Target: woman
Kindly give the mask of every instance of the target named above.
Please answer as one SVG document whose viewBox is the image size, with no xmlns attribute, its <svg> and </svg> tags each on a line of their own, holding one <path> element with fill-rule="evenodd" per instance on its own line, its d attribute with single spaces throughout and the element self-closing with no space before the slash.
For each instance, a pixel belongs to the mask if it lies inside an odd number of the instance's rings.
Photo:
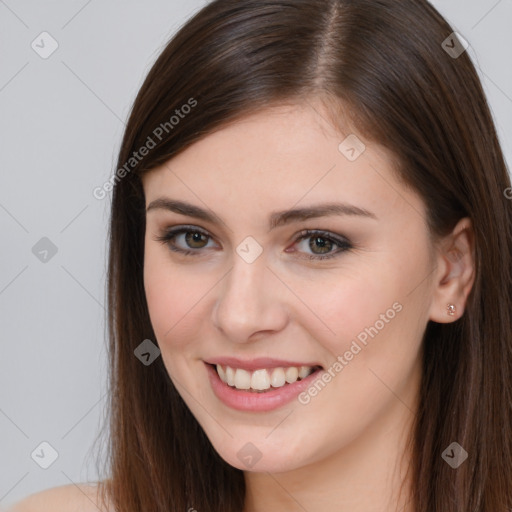
<svg viewBox="0 0 512 512">
<path fill-rule="evenodd" d="M 98 486 L 58 495 L 91 510 L 148 511 L 308 511 L 505 512 L 512 507 L 511 375 L 512 371 L 512 222 L 509 177 L 483 91 L 464 44 L 434 8 L 424 0 L 215 0 L 200 11 L 173 37 L 149 73 L 135 101 L 125 133 L 113 185 L 109 270 L 111 406 L 109 477 Z"/>
</svg>

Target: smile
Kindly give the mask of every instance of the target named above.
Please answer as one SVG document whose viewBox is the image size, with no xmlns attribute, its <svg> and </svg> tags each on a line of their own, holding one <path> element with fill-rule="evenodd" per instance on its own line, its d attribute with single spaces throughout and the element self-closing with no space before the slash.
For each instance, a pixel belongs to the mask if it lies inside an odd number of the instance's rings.
<svg viewBox="0 0 512 512">
<path fill-rule="evenodd" d="M 216 370 L 221 380 L 229 386 L 241 390 L 249 390 L 259 392 L 264 392 L 272 388 L 280 388 L 284 386 L 306 378 L 320 367 L 315 367 L 301 366 L 280 367 L 268 369 L 265 368 L 256 370 L 251 372 L 241 368 L 234 368 L 217 364 Z"/>
<path fill-rule="evenodd" d="M 264 368 L 249 370 L 225 365 L 205 363 L 211 387 L 216 397 L 225 405 L 235 410 L 250 412 L 262 412 L 274 410 L 296 399 L 299 394 L 310 386 L 314 380 L 323 374 L 323 368 L 319 366 L 299 366 Z"/>
</svg>

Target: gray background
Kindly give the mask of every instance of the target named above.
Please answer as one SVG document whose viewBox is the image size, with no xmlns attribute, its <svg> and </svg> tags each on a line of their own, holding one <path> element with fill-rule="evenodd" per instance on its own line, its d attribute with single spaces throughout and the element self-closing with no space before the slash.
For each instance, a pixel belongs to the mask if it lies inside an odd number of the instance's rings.
<svg viewBox="0 0 512 512">
<path fill-rule="evenodd" d="M 105 182 L 113 172 L 127 114 L 146 73 L 169 38 L 190 15 L 205 4 L 205 0 L 153 0 L 149 2 L 103 0 L 29 1 L 0 0 L 0 45 L 2 59 L 0 69 L 0 227 L 3 239 L 0 254 L 0 324 L 2 339 L 0 362 L 0 509 L 37 490 L 99 478 L 92 450 L 104 414 L 106 381 L 105 310 L 106 240 L 110 199 L 96 200 L 91 191 Z M 512 160 L 512 147 L 509 135 L 512 131 L 512 0 L 447 0 L 432 2 L 471 45 L 469 51 L 477 65 L 495 117 L 509 167 Z M 30 456 L 44 440 L 58 451 L 58 459 L 47 469 L 42 469 Z M 45 30 L 58 42 L 58 49 L 45 60 L 30 45 Z M 43 446 L 33 457 L 41 463 L 50 460 L 50 451 Z M 45 248 L 44 236 L 57 248 L 56 254 L 37 253 Z"/>
</svg>

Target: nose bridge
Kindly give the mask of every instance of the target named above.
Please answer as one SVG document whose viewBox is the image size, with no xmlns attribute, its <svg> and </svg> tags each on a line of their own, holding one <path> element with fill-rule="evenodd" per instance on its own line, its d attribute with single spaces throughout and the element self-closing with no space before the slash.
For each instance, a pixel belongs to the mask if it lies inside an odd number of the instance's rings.
<svg viewBox="0 0 512 512">
<path fill-rule="evenodd" d="M 267 267 L 267 262 L 262 253 L 254 259 L 248 258 L 241 249 L 248 248 L 242 243 L 237 249 L 237 254 L 234 254 L 232 267 L 219 291 L 214 310 L 213 324 L 233 341 L 244 342 L 255 332 L 281 329 L 285 320 L 284 308 L 280 304 L 276 292 L 276 287 L 268 280 L 272 278 L 272 274 Z"/>
</svg>

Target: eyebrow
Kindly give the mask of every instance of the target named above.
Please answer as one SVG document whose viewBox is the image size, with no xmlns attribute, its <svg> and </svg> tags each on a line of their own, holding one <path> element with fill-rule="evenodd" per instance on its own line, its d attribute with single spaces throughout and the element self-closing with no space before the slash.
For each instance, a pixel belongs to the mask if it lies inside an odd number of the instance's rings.
<svg viewBox="0 0 512 512">
<path fill-rule="evenodd" d="M 373 213 L 365 209 L 350 204 L 333 202 L 294 209 L 274 212 L 270 215 L 269 222 L 270 230 L 294 222 L 303 221 L 308 219 L 334 215 L 343 216 L 358 216 L 378 220 L 377 216 Z M 161 197 L 151 202 L 147 208 L 146 212 L 153 210 L 162 209 L 216 224 L 224 224 L 224 222 L 214 213 L 183 201 L 175 200 L 165 197 Z"/>
</svg>

